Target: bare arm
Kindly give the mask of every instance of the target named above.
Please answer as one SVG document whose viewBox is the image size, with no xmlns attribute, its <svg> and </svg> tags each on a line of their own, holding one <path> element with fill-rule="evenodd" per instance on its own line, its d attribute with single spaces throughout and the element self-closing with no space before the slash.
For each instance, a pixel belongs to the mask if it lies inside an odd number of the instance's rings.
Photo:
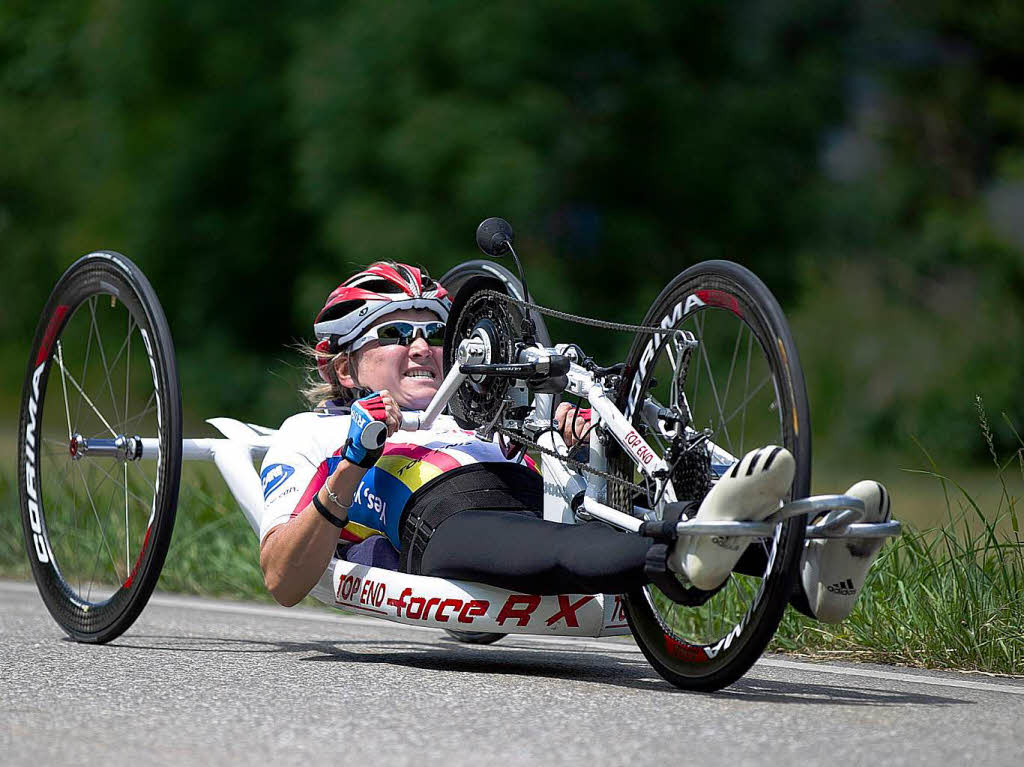
<svg viewBox="0 0 1024 767">
<path fill-rule="evenodd" d="M 260 563 L 266 586 L 276 601 L 285 606 L 293 606 L 303 599 L 321 578 L 336 549 L 339 536 L 338 528 L 322 515 L 311 501 L 298 515 L 286 523 L 272 528 L 261 542 Z M 347 520 L 347 513 L 332 502 L 325 488 L 334 493 L 341 503 L 349 505 L 367 469 L 347 460 L 342 460 L 317 493 L 320 502 L 334 515 L 343 521 Z M 401 423 L 401 411 L 386 389 L 378 393 L 386 415 L 384 419 L 388 436 L 393 435 Z"/>
<path fill-rule="evenodd" d="M 303 599 L 321 578 L 335 551 L 339 537 L 339 530 L 319 513 L 312 502 L 289 522 L 272 528 L 262 541 L 260 552 L 260 564 L 264 574 L 265 584 L 276 601 L 285 606 L 293 606 Z M 343 503 L 349 503 L 362 477 L 367 470 L 343 460 L 324 483 Z M 343 520 L 347 518 L 345 512 L 333 504 L 322 487 L 317 492 L 321 502 L 334 514 Z"/>
</svg>

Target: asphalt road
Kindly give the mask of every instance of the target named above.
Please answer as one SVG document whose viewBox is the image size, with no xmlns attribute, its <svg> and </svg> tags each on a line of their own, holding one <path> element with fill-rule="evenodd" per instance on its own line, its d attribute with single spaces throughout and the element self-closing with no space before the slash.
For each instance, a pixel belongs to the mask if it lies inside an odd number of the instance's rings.
<svg viewBox="0 0 1024 767">
<path fill-rule="evenodd" d="M 157 595 L 129 633 L 107 646 L 80 645 L 66 639 L 44 608 L 33 585 L 0 581 L 0 764 L 199 765 L 229 763 L 288 765 L 496 765 L 505 763 L 611 765 L 846 765 L 1021 765 L 1024 761 L 1024 682 L 973 675 L 923 672 L 881 666 L 804 664 L 777 657 L 764 658 L 742 681 L 717 694 L 690 694 L 662 682 L 630 641 L 509 637 L 490 647 L 461 646 L 442 633 L 328 612 Z"/>
</svg>

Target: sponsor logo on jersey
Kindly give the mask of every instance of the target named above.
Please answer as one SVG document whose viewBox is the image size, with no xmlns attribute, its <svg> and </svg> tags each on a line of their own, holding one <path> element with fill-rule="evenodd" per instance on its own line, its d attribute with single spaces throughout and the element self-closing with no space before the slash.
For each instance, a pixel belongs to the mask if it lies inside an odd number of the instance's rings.
<svg viewBox="0 0 1024 767">
<path fill-rule="evenodd" d="M 351 409 L 351 418 L 354 425 L 361 428 L 366 426 L 371 420 L 369 415 L 360 403 L 354 403 Z"/>
<path fill-rule="evenodd" d="M 356 498 L 360 500 L 367 508 L 377 513 L 382 524 L 386 526 L 387 522 L 387 501 L 379 495 L 375 494 L 364 480 L 360 485 L 356 493 Z"/>
<path fill-rule="evenodd" d="M 264 468 L 261 474 L 261 479 L 263 488 L 264 498 L 266 500 L 290 477 L 294 474 L 294 467 L 284 464 L 271 464 Z"/>
</svg>

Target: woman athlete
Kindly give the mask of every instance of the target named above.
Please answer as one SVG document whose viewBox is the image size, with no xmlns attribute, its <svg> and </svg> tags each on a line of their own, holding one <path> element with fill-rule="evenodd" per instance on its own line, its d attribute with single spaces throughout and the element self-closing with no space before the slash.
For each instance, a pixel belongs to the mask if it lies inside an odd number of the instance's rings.
<svg viewBox="0 0 1024 767">
<path fill-rule="evenodd" d="M 644 565 L 654 540 L 594 522 L 568 525 L 542 520 L 542 480 L 531 460 L 511 461 L 497 443 L 481 440 L 444 414 L 427 431 L 399 432 L 402 409 L 424 410 L 442 382 L 442 344 L 451 302 L 446 290 L 418 268 L 380 261 L 351 277 L 330 294 L 314 325 L 318 377 L 305 392 L 315 409 L 290 417 L 280 429 L 261 467 L 265 501 L 260 533 L 260 562 L 268 590 L 282 605 L 294 605 L 311 591 L 336 553 L 349 560 L 412 573 L 478 582 L 527 593 L 622 593 L 651 582 Z M 793 605 L 808 614 L 833 623 L 848 615 L 881 542 L 814 541 L 808 543 L 802 565 L 803 588 Z M 744 455 L 737 470 L 725 473 L 701 504 L 697 518 L 758 520 L 775 510 L 793 482 L 794 460 L 784 448 L 770 446 Z M 731 540 L 681 537 L 669 559 L 669 566 L 701 589 L 712 590 L 727 579 L 744 547 Z M 889 498 L 879 483 L 864 481 L 847 491 L 865 501 L 868 522 L 889 519 Z M 554 418 L 569 446 L 584 434 L 585 418 L 569 417 L 573 408 L 563 403 Z M 381 450 L 369 451 L 360 444 L 361 431 L 374 421 L 385 423 L 388 437 Z"/>
</svg>

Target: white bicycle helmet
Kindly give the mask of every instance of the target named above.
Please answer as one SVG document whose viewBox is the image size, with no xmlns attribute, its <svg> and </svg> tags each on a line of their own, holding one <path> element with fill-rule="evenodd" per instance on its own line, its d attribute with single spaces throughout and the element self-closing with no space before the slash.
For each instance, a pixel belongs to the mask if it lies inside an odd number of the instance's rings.
<svg viewBox="0 0 1024 767">
<path fill-rule="evenodd" d="M 335 354 L 345 349 L 346 345 L 359 338 L 368 327 L 384 315 L 407 309 L 422 309 L 434 312 L 443 321 L 447 321 L 451 302 L 447 290 L 418 268 L 399 263 L 379 262 L 352 276 L 333 291 L 316 317 L 313 329 L 318 340 L 316 350 L 325 354 Z M 321 377 L 330 383 L 327 372 L 328 360 L 322 359 L 318 365 Z"/>
</svg>

